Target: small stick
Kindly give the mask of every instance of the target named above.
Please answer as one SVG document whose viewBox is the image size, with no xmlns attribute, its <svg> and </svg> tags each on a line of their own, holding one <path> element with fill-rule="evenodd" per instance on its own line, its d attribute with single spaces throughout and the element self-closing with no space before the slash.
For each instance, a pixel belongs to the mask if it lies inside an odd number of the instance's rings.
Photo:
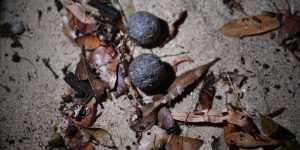
<svg viewBox="0 0 300 150">
<path fill-rule="evenodd" d="M 60 77 L 58 75 L 51 66 L 50 63 L 50 59 L 48 58 L 43 58 L 42 60 L 44 64 L 51 72 L 54 76 L 55 79 L 58 79 Z"/>
</svg>

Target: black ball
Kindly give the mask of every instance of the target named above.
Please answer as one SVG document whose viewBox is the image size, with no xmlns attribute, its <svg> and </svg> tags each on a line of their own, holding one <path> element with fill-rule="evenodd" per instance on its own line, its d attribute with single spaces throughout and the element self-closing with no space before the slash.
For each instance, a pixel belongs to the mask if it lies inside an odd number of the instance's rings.
<svg viewBox="0 0 300 150">
<path fill-rule="evenodd" d="M 159 57 L 155 55 L 151 54 L 142 54 L 134 59 L 130 64 L 129 67 L 129 77 L 133 84 L 138 88 L 144 92 L 149 95 L 160 94 L 165 92 L 175 79 L 175 73 L 171 66 L 168 63 L 161 61 Z"/>
<path fill-rule="evenodd" d="M 139 45 L 144 46 L 148 46 L 153 45 L 159 41 L 161 30 L 161 25 L 160 18 L 159 18 L 148 12 L 144 11 L 139 11 L 129 17 L 128 22 L 128 34 L 129 36 L 137 41 Z"/>
</svg>

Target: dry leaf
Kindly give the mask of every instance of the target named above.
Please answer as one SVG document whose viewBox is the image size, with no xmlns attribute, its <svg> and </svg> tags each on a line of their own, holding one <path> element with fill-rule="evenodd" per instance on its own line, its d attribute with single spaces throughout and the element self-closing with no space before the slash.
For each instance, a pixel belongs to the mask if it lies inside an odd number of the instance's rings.
<svg viewBox="0 0 300 150">
<path fill-rule="evenodd" d="M 95 97 L 98 103 L 104 101 L 105 99 L 106 94 L 106 90 L 110 88 L 109 87 L 108 84 L 100 79 L 96 78 L 92 78 L 92 79 L 90 78 L 89 80 L 92 88 L 95 94 Z"/>
<path fill-rule="evenodd" d="M 156 123 L 157 119 L 157 110 L 153 111 L 149 114 L 145 116 L 140 116 L 140 114 L 138 114 L 143 112 L 140 112 L 139 108 L 137 108 L 139 112 L 138 113 L 137 111 L 138 115 L 131 116 L 134 117 L 138 117 L 136 118 L 131 118 L 130 125 L 131 129 L 138 132 L 141 132 L 151 129 L 154 124 Z"/>
<path fill-rule="evenodd" d="M 109 136 L 110 136 L 110 133 L 108 131 L 101 128 L 82 128 L 82 131 L 87 134 L 93 139 L 97 141 L 99 141 L 103 139 L 104 137 Z"/>
<path fill-rule="evenodd" d="M 81 55 L 80 61 L 79 62 L 76 67 L 75 74 L 75 75 L 78 81 L 79 80 L 88 80 L 89 76 L 88 78 L 89 74 L 88 76 L 88 71 L 85 60 L 84 56 Z"/>
<path fill-rule="evenodd" d="M 166 149 L 167 150 L 197 150 L 202 146 L 203 142 L 203 141 L 198 139 L 187 137 L 180 136 L 176 135 L 170 135 L 167 143 L 165 147 Z"/>
<path fill-rule="evenodd" d="M 282 143 L 278 141 L 264 136 L 258 136 L 258 135 L 255 137 L 249 134 L 242 132 L 236 132 L 232 133 L 227 136 L 226 136 L 225 140 L 227 144 L 236 146 L 242 148 L 253 148 L 269 146 L 276 146 L 281 144 Z"/>
<path fill-rule="evenodd" d="M 163 107 L 159 110 L 158 115 L 158 126 L 164 129 L 169 130 L 176 127 L 176 125 L 175 121 L 172 117 L 171 112 L 167 109 L 169 108 Z"/>
<path fill-rule="evenodd" d="M 212 74 L 210 74 L 206 76 L 203 82 L 203 84 L 200 90 L 199 94 L 198 103 L 196 105 L 195 111 L 206 110 L 207 110 L 211 109 L 213 100 L 216 92 L 216 88 L 214 86 L 215 80 L 216 80 L 214 75 Z"/>
<path fill-rule="evenodd" d="M 253 127 L 253 123 L 249 116 L 248 117 L 247 113 L 239 111 L 220 111 L 212 109 L 208 110 L 207 112 L 207 110 L 189 113 L 177 113 L 179 112 L 172 113 L 172 115 L 175 120 L 190 123 L 204 123 L 221 124 L 225 122 L 227 122 L 236 125 L 240 127 L 244 130 L 251 130 Z"/>
<path fill-rule="evenodd" d="M 257 16 L 250 16 L 245 18 L 235 19 L 230 21 L 225 24 L 219 29 L 217 30 L 227 36 L 232 37 L 236 37 L 240 38 L 242 37 L 256 35 L 264 33 L 277 29 L 280 25 L 280 24 L 277 18 L 265 15 L 261 15 Z"/>
<path fill-rule="evenodd" d="M 91 53 L 88 58 L 88 63 L 91 69 L 94 69 L 101 79 L 109 84 L 110 89 L 113 89 L 115 86 L 117 78 L 117 71 L 118 61 L 117 56 L 112 46 L 105 47 L 101 46 Z"/>
<path fill-rule="evenodd" d="M 94 35 L 84 35 L 82 36 L 81 36 L 75 39 L 75 41 L 79 46 L 80 47 L 81 47 L 87 50 L 93 50 L 99 47 L 105 43 L 102 43 L 98 37 Z"/>
<path fill-rule="evenodd" d="M 279 140 L 289 141 L 290 140 L 295 139 L 295 135 L 291 132 L 285 128 L 274 121 L 270 117 L 260 114 L 261 123 L 261 127 L 265 135 L 274 139 Z"/>
</svg>

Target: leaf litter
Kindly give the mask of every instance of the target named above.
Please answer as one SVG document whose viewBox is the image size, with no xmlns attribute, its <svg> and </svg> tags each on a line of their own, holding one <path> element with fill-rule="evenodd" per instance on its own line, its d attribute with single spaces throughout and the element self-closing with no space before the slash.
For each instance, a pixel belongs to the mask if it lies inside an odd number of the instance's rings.
<svg viewBox="0 0 300 150">
<path fill-rule="evenodd" d="M 99 144 L 107 148 L 118 149 L 110 131 L 94 126 L 97 120 L 102 114 L 98 107 L 100 105 L 104 109 L 102 104 L 110 97 L 127 96 L 134 100 L 131 107 L 136 110 L 131 114 L 129 125 L 139 138 L 138 143 L 143 138 L 141 133 L 150 129 L 156 124 L 163 132 L 154 135 L 154 140 L 138 144 L 146 149 L 156 149 L 163 148 L 169 150 L 197 150 L 204 144 L 202 139 L 189 137 L 181 135 L 180 125 L 194 124 L 203 126 L 216 126 L 224 129 L 224 136 L 225 142 L 229 147 L 248 148 L 276 146 L 282 148 L 282 150 L 297 146 L 293 134 L 280 125 L 276 124 L 270 117 L 280 113 L 275 113 L 268 116 L 262 116 L 261 132 L 244 108 L 240 108 L 229 103 L 222 109 L 213 109 L 213 101 L 217 90 L 216 83 L 222 80 L 230 86 L 236 95 L 237 100 L 243 99 L 238 92 L 248 78 L 236 72 L 224 72 L 216 76 L 212 73 L 208 73 L 210 68 L 221 59 L 217 58 L 206 64 L 198 66 L 179 75 L 165 91 L 152 95 L 150 103 L 143 103 L 146 94 L 134 86 L 128 77 L 128 67 L 133 58 L 130 46 L 134 41 L 127 36 L 127 16 L 135 11 L 133 4 L 129 5 L 126 14 L 118 1 L 80 1 L 66 0 L 62 2 L 58 0 L 55 1 L 58 11 L 65 9 L 63 33 L 82 49 L 80 57 L 74 73 L 64 69 L 64 80 L 71 87 L 64 92 L 61 112 L 64 117 L 65 126 L 62 126 L 61 133 L 65 144 L 57 144 L 72 149 L 81 149 L 88 150 L 95 149 Z M 279 29 L 287 33 L 298 31 L 293 24 L 296 17 L 286 14 L 281 21 L 273 15 L 263 15 L 250 16 L 230 21 L 217 30 L 227 36 L 240 38 L 247 36 L 259 35 Z M 194 109 L 189 112 L 171 112 L 170 108 L 195 89 L 203 81 L 199 93 L 198 101 Z M 165 44 L 177 35 L 180 26 L 188 16 L 187 11 L 182 11 L 175 22 L 169 26 L 169 34 L 161 46 Z M 193 62 L 189 56 L 178 56 L 169 64 L 176 73 L 176 66 L 183 62 Z M 229 8 L 243 12 L 241 1 L 223 1 Z M 47 59 L 42 59 L 46 66 L 56 76 Z M 281 136 L 276 136 L 275 132 L 279 132 Z M 282 21 L 287 23 L 282 26 Z"/>
</svg>

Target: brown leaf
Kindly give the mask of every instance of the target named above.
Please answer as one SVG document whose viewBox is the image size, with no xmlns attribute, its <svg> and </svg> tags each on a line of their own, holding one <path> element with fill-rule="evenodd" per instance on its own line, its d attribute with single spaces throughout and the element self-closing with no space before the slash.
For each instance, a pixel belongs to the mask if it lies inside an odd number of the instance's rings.
<svg viewBox="0 0 300 150">
<path fill-rule="evenodd" d="M 242 128 L 244 129 L 242 130 L 251 130 L 253 127 L 253 123 L 249 116 L 244 112 L 238 111 L 220 111 L 212 109 L 208 110 L 207 112 L 207 110 L 189 113 L 172 113 L 172 115 L 175 120 L 190 123 L 205 123 L 220 124 L 226 122 L 236 125 Z"/>
<path fill-rule="evenodd" d="M 218 61 L 221 59 L 217 58 L 216 59 L 212 61 L 207 64 L 200 66 L 197 67 L 182 74 L 176 78 L 176 79 L 170 87 L 169 86 L 168 93 L 162 98 L 161 102 L 164 103 L 168 103 L 175 98 L 183 93 L 186 88 L 190 86 L 197 81 L 201 80 L 203 77 L 207 72 L 210 67 Z"/>
<path fill-rule="evenodd" d="M 198 103 L 197 103 L 195 111 L 206 110 L 207 110 L 211 109 L 213 100 L 216 92 L 216 89 L 213 84 L 215 83 L 215 76 L 212 74 L 210 74 L 204 79 L 203 84 L 200 90 L 199 94 Z"/>
<path fill-rule="evenodd" d="M 226 136 L 225 140 L 227 144 L 236 146 L 242 148 L 253 148 L 269 146 L 276 146 L 281 144 L 282 143 L 278 141 L 264 136 L 258 136 L 258 135 L 255 137 L 249 134 L 242 132 L 236 132 L 232 133 L 227 136 Z"/>
<path fill-rule="evenodd" d="M 240 38 L 242 37 L 256 35 L 264 33 L 277 29 L 280 25 L 280 24 L 276 17 L 269 16 L 265 15 L 259 15 L 257 16 L 251 16 L 243 18 L 237 19 L 232 20 L 223 25 L 218 31 L 222 33 L 226 36 L 232 37 L 236 37 Z"/>
<path fill-rule="evenodd" d="M 84 56 L 81 55 L 80 61 L 79 62 L 76 67 L 75 74 L 75 75 L 78 81 L 79 80 L 88 80 L 89 76 L 88 74 L 88 70 L 86 64 L 86 62 Z"/>
<path fill-rule="evenodd" d="M 113 140 L 111 135 L 107 130 L 100 128 L 84 128 L 82 129 L 84 133 L 86 133 L 93 142 L 98 145 L 99 144 L 103 146 L 103 147 L 112 148 L 110 149 L 115 149 L 117 148 L 114 141 Z"/>
<path fill-rule="evenodd" d="M 94 35 L 82 35 L 84 36 L 77 37 L 75 40 L 75 41 L 79 46 L 80 47 L 81 47 L 87 50 L 93 50 L 104 44 L 105 43 L 102 43 L 98 37 Z"/>
<path fill-rule="evenodd" d="M 223 115 L 223 112 L 217 110 L 211 109 L 208 111 L 206 110 L 202 112 L 202 111 L 187 113 L 180 113 L 176 112 L 172 113 L 172 115 L 175 120 L 190 123 L 213 123 L 218 124 L 222 123 L 226 120 L 226 116 Z"/>
<path fill-rule="evenodd" d="M 109 87 L 108 84 L 100 79 L 96 78 L 92 78 L 92 79 L 90 78 L 89 80 L 92 88 L 95 94 L 96 99 L 99 103 L 100 102 L 105 100 L 106 93 L 106 90 L 110 88 Z"/>
<path fill-rule="evenodd" d="M 282 126 L 274 121 L 270 117 L 260 114 L 261 123 L 261 127 L 265 135 L 272 138 L 279 140 L 282 140 L 287 141 L 291 140 L 295 138 L 295 135 L 287 129 Z"/>
<path fill-rule="evenodd" d="M 109 136 L 110 136 L 110 133 L 108 131 L 101 128 L 82 128 L 82 131 L 87 134 L 93 139 L 97 141 L 99 141 L 103 139 L 104 137 Z"/>
<path fill-rule="evenodd" d="M 141 132 L 151 129 L 154 124 L 156 123 L 157 119 L 157 110 L 154 110 L 156 111 L 153 111 L 149 114 L 145 115 L 147 116 L 142 116 L 138 113 L 143 113 L 141 112 L 137 112 L 138 114 L 137 116 L 135 115 L 131 117 L 138 117 L 136 118 L 131 118 L 130 125 L 130 126 L 134 131 Z M 138 110 L 136 111 L 140 111 L 142 110 Z M 139 109 L 138 107 L 137 109 Z"/>
<path fill-rule="evenodd" d="M 170 135 L 168 142 L 165 147 L 166 149 L 167 150 L 197 150 L 202 146 L 203 142 L 202 140 L 193 138 L 180 136 L 176 135 Z"/>
<path fill-rule="evenodd" d="M 171 112 L 167 109 L 169 108 L 163 107 L 159 110 L 158 115 L 158 125 L 162 128 L 168 130 L 175 127 L 176 125 L 175 121 L 172 117 Z"/>
<path fill-rule="evenodd" d="M 89 55 L 88 59 L 88 63 L 91 69 L 97 70 L 96 71 L 96 73 L 98 73 L 101 79 L 109 84 L 110 89 L 113 89 L 115 86 L 117 78 L 117 71 L 118 61 L 117 56 L 112 46 L 109 46 L 105 47 L 101 46 L 98 48 Z"/>
</svg>

